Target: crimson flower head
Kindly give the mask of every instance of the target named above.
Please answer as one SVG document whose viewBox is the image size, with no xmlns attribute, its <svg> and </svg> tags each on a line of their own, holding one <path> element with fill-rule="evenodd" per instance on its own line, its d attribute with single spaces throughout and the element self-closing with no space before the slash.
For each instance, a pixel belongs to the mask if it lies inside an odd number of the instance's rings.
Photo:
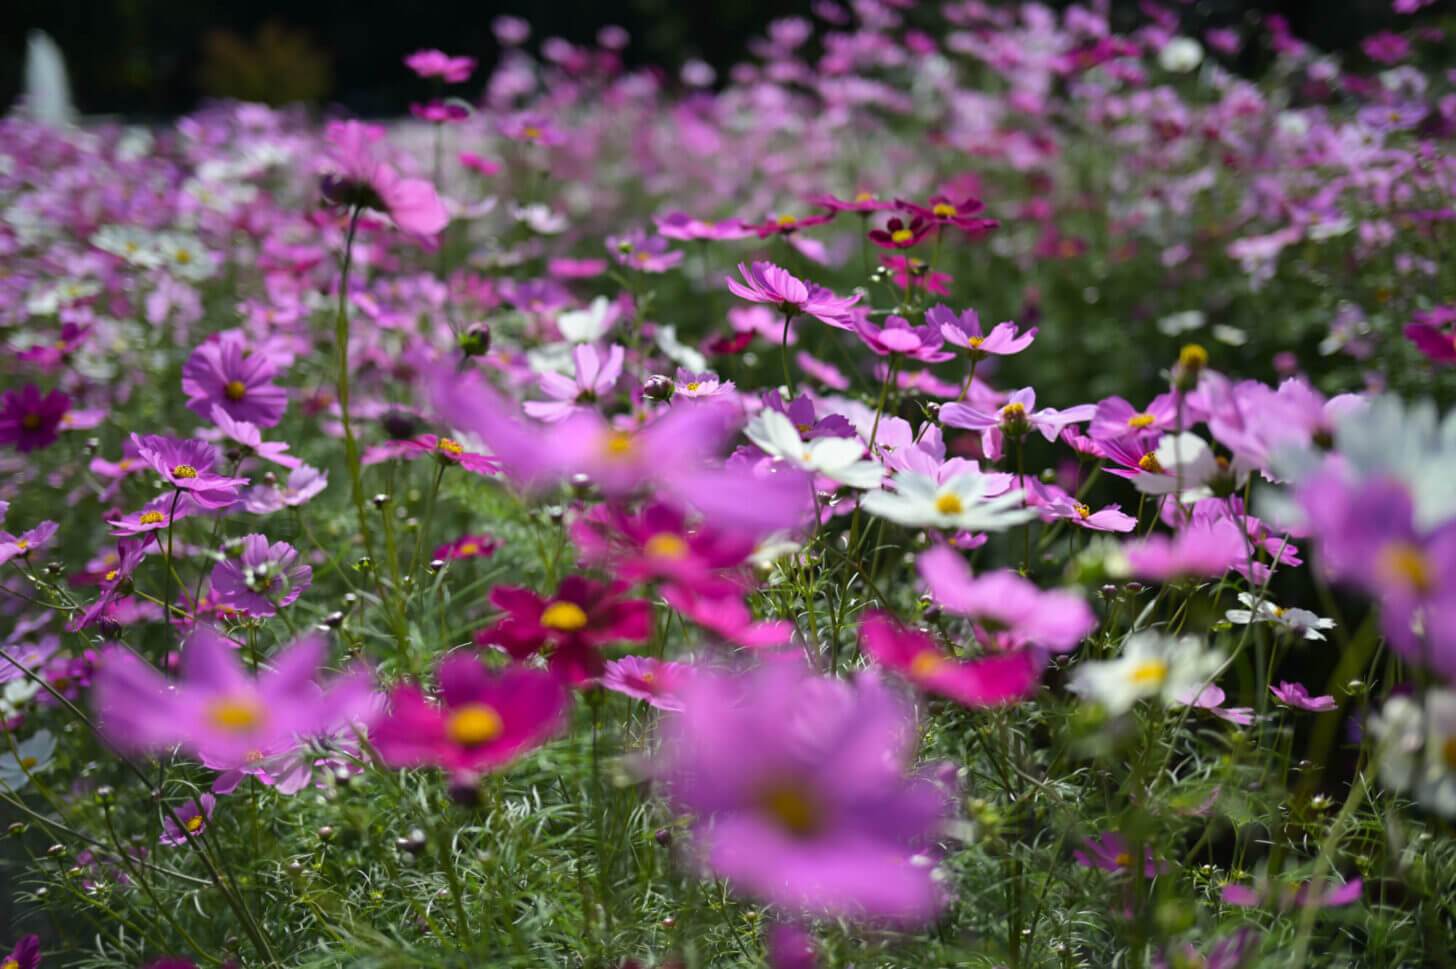
<svg viewBox="0 0 1456 969">
<path fill-rule="evenodd" d="M 328 148 L 322 187 L 325 198 L 334 203 L 352 207 L 367 208 L 387 214 L 402 231 L 419 236 L 434 236 L 446 227 L 449 217 L 433 185 L 428 180 L 402 177 L 392 166 L 376 158 L 374 143 L 384 134 L 380 128 L 352 120 L 330 123 L 324 132 Z"/>
<path fill-rule="evenodd" d="M 561 730 L 570 695 L 552 674 L 515 665 L 493 672 L 472 656 L 458 653 L 443 660 L 438 668 L 439 703 L 431 703 L 417 686 L 404 685 L 391 692 L 387 711 L 371 731 L 370 740 L 386 764 L 394 767 L 437 766 L 463 778 L 499 769 Z"/>
<path fill-rule="evenodd" d="M 36 969 L 40 961 L 40 941 L 37 935 L 32 934 L 21 939 L 4 960 L 0 960 L 0 969 Z"/>
<path fill-rule="evenodd" d="M 873 229 L 868 234 L 869 240 L 885 249 L 901 249 L 913 246 L 923 240 L 934 225 L 924 218 L 917 216 L 907 226 L 900 218 L 891 218 L 885 229 Z"/>
<path fill-rule="evenodd" d="M 860 298 L 859 294 L 849 297 L 839 298 L 826 288 L 800 280 L 784 269 L 766 261 L 754 261 L 749 268 L 740 262 L 738 268 L 745 282 L 741 283 L 731 278 L 726 279 L 730 291 L 736 296 L 754 302 L 776 304 L 786 314 L 806 314 L 836 328 L 852 329 L 849 310 Z"/>
<path fill-rule="evenodd" d="M 446 83 L 461 83 L 468 80 L 477 65 L 476 58 L 465 56 L 451 57 L 436 49 L 419 50 L 403 59 L 404 64 L 422 78 L 438 77 Z"/>
<path fill-rule="evenodd" d="M 795 216 L 791 214 L 782 214 L 769 218 L 754 228 L 759 238 L 766 238 L 773 235 L 787 235 L 801 229 L 831 222 L 834 216 L 830 215 Z"/>
<path fill-rule="evenodd" d="M 12 444 L 20 453 L 46 448 L 57 440 L 59 427 L 71 403 L 69 396 L 57 389 L 43 395 L 35 385 L 28 384 L 18 391 L 8 390 L 0 398 L 0 444 Z"/>
<path fill-rule="evenodd" d="M 506 615 L 476 634 L 477 644 L 500 647 L 518 661 L 540 651 L 547 654 L 548 664 L 559 677 L 573 685 L 581 685 L 601 675 L 604 665 L 598 648 L 609 643 L 645 641 L 651 633 L 651 602 L 621 598 L 627 583 L 602 584 L 574 574 L 563 580 L 556 594 L 547 600 L 528 588 L 499 586 L 491 591 L 491 602 Z"/>
<path fill-rule="evenodd" d="M 978 708 L 1010 703 L 1028 696 L 1035 688 L 1039 678 L 1039 670 L 1030 653 L 1024 650 L 992 655 L 976 660 L 963 660 L 949 656 L 930 635 L 902 627 L 885 613 L 870 613 L 863 621 L 860 632 L 861 649 L 875 662 L 895 672 L 920 689 L 945 696 L 967 707 Z"/>
<path fill-rule="evenodd" d="M 206 442 L 193 439 L 176 439 L 155 435 L 140 435 L 133 433 L 132 438 L 140 458 L 177 490 L 184 491 L 200 507 L 211 510 L 229 506 L 238 499 L 239 488 L 247 483 L 247 479 L 226 477 L 212 472 L 217 458 L 216 448 Z"/>
<path fill-rule="evenodd" d="M 683 584 L 711 596 L 737 594 L 743 585 L 726 574 L 744 564 L 754 547 L 753 535 L 742 531 L 728 531 L 707 522 L 690 524 L 683 512 L 667 504 L 653 503 L 635 515 L 606 504 L 577 520 L 571 534 L 586 560 L 610 566 L 614 574 L 631 581 L 668 580 Z"/>
<path fill-rule="evenodd" d="M 210 418 L 214 405 L 236 421 L 242 421 L 269 428 L 279 423 L 287 405 L 287 393 L 270 382 L 277 372 L 276 362 L 266 352 L 252 352 L 240 338 L 234 336 L 197 346 L 182 368 L 182 389 L 189 397 L 186 407 L 204 418 Z"/>
<path fill-rule="evenodd" d="M 1000 226 L 999 220 L 973 217 L 985 207 L 980 199 L 969 197 L 958 202 L 944 195 L 933 196 L 925 206 L 898 199 L 895 203 L 896 207 L 914 216 L 939 225 L 953 225 L 973 235 L 983 235 Z"/>
<path fill-rule="evenodd" d="M 849 211 L 863 213 L 893 209 L 893 203 L 881 200 L 871 192 L 861 191 L 846 201 L 828 193 L 821 194 L 809 199 L 812 203 L 827 209 L 832 212 Z"/>
</svg>

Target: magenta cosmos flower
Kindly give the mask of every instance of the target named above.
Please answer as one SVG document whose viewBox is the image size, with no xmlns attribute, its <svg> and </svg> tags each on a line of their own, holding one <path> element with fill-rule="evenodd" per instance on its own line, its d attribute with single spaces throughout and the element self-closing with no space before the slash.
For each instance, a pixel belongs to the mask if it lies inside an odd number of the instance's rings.
<svg viewBox="0 0 1456 969">
<path fill-rule="evenodd" d="M 865 617 L 860 630 L 861 650 L 874 661 L 902 676 L 918 688 L 950 698 L 967 707 L 976 708 L 1006 704 L 1027 697 L 1037 685 L 1039 670 L 1025 651 L 991 656 L 976 660 L 962 660 L 949 656 L 932 636 L 903 626 L 884 613 L 872 613 Z"/>
<path fill-rule="evenodd" d="M 924 239 L 934 227 L 923 218 L 916 217 L 907 226 L 900 218 L 891 218 L 885 228 L 871 230 L 866 234 L 869 240 L 882 248 L 891 249 L 900 249 L 912 247 Z"/>
<path fill-rule="evenodd" d="M 217 604 L 254 617 L 274 616 L 278 608 L 292 604 L 311 583 L 312 568 L 298 563 L 298 551 L 287 542 L 270 543 L 263 534 L 251 534 L 244 539 L 241 555 L 236 558 L 229 557 L 215 565 L 211 575 L 212 595 Z"/>
<path fill-rule="evenodd" d="M 1096 625 L 1096 619 L 1090 607 L 1078 595 L 1057 591 L 1043 591 L 1030 581 L 1012 572 L 1000 571 L 974 578 L 962 554 L 947 546 L 939 546 L 922 553 L 916 562 L 919 574 L 934 599 L 949 612 L 969 618 L 980 627 L 987 641 L 1001 647 L 1030 645 L 1056 652 L 1072 650 Z"/>
<path fill-rule="evenodd" d="M 1337 709 L 1339 705 L 1332 695 L 1311 696 L 1305 685 L 1283 681 L 1277 686 L 1270 685 L 1269 689 L 1276 699 L 1288 706 L 1311 712 L 1327 712 Z"/>
<path fill-rule="evenodd" d="M 991 355 L 1010 355 L 1018 353 L 1030 346 L 1038 332 L 1035 326 L 1022 335 L 1014 322 L 1008 321 L 998 324 L 988 333 L 983 333 L 978 314 L 974 309 L 967 309 L 959 315 L 943 304 L 937 304 L 926 312 L 926 323 L 938 327 L 946 344 L 964 348 L 972 359 L 979 360 Z"/>
<path fill-rule="evenodd" d="M 1128 840 L 1120 832 L 1106 831 L 1096 839 L 1088 838 L 1084 839 L 1085 850 L 1074 850 L 1073 854 L 1078 863 L 1084 866 L 1097 868 L 1116 873 L 1130 872 L 1133 865 L 1133 857 Z M 1144 847 L 1144 876 L 1150 879 L 1167 870 L 1166 862 L 1155 861 L 1150 847 Z"/>
<path fill-rule="evenodd" d="M 0 444 L 8 444 L 23 452 L 46 448 L 58 439 L 58 430 L 71 402 L 69 396 L 55 389 L 44 396 L 34 384 L 28 384 L 19 390 L 7 390 L 0 398 Z"/>
<path fill-rule="evenodd" d="M 25 558 L 37 549 L 46 545 L 58 530 L 58 525 L 52 521 L 43 521 L 34 528 L 17 536 L 0 529 L 0 565 L 15 558 Z"/>
<path fill-rule="evenodd" d="M 385 763 L 392 767 L 435 766 L 464 777 L 500 769 L 561 730 L 570 698 L 563 686 L 549 673 L 516 666 L 493 672 L 472 655 L 456 654 L 443 660 L 438 669 L 439 703 L 431 703 L 417 686 L 403 685 L 391 692 L 387 712 L 371 729 L 370 740 Z"/>
<path fill-rule="evenodd" d="M 0 969 L 36 969 L 40 961 L 40 941 L 38 935 L 30 935 L 21 939 L 10 953 L 0 963 Z"/>
<path fill-rule="evenodd" d="M 247 479 L 226 477 L 212 472 L 218 453 L 213 446 L 200 440 L 167 438 L 159 435 L 140 435 L 133 433 L 132 438 L 139 457 L 175 489 L 184 492 L 200 507 L 211 510 L 229 506 L 237 500 L 240 488 L 247 483 Z"/>
<path fill-rule="evenodd" d="M 477 64 L 476 58 L 465 56 L 449 56 L 436 49 L 419 50 L 405 57 L 403 63 L 422 78 L 439 77 L 444 83 L 462 83 L 469 79 Z"/>
<path fill-rule="evenodd" d="M 877 355 L 900 354 L 908 358 L 926 363 L 936 363 L 951 359 L 955 355 L 943 350 L 944 338 L 940 330 L 930 325 L 912 326 L 905 318 L 895 315 L 888 315 L 882 328 L 878 327 L 867 319 L 855 322 L 854 329 L 868 348 Z"/>
<path fill-rule="evenodd" d="M 916 217 L 938 225 L 953 225 L 974 236 L 981 236 L 1001 225 L 998 220 L 972 217 L 984 209 L 983 201 L 972 196 L 957 202 L 942 194 L 933 197 L 923 206 L 900 199 L 895 199 L 895 207 Z"/>
<path fill-rule="evenodd" d="M 382 137 L 383 129 L 353 120 L 329 123 L 325 130 L 325 140 L 328 145 L 322 193 L 332 202 L 350 207 L 367 208 L 386 213 L 402 231 L 419 236 L 433 236 L 445 228 L 450 218 L 433 185 L 424 179 L 402 177 L 393 167 L 375 157 L 373 143 Z"/>
<path fill-rule="evenodd" d="M 743 589 L 742 577 L 731 573 L 745 563 L 755 544 L 752 534 L 723 530 L 705 521 L 690 525 L 684 513 L 666 504 L 653 503 L 634 515 L 612 505 L 602 505 L 582 516 L 572 527 L 572 537 L 587 562 L 609 566 L 618 577 L 635 582 L 663 579 L 679 583 L 711 596 L 732 595 Z"/>
<path fill-rule="evenodd" d="M 600 675 L 604 666 L 598 647 L 614 642 L 644 642 L 651 633 L 652 607 L 650 601 L 622 599 L 626 583 L 607 585 L 573 575 L 563 579 L 555 596 L 548 599 L 525 587 L 498 586 L 491 591 L 490 601 L 507 614 L 475 635 L 480 645 L 499 647 L 518 660 L 540 652 L 547 653 L 550 667 L 567 682 L 578 686 Z"/>
<path fill-rule="evenodd" d="M 904 767 L 916 744 L 913 710 L 877 679 L 863 675 L 852 684 L 814 676 L 796 662 L 778 662 L 738 675 L 701 672 L 682 691 L 683 712 L 664 717 L 662 757 L 658 770 L 663 789 L 676 811 L 692 816 L 695 847 L 708 867 L 737 888 L 777 906 L 823 915 L 919 922 L 932 917 L 944 900 L 924 856 L 948 807 L 945 793 L 931 780 L 907 775 Z"/>
<path fill-rule="evenodd" d="M 1035 390 L 1029 386 L 1013 392 L 1004 406 L 993 412 L 986 412 L 964 403 L 946 404 L 940 411 L 941 422 L 946 426 L 982 431 L 983 436 L 996 432 L 1018 439 L 1035 430 L 1040 432 L 1046 440 L 1052 441 L 1069 425 L 1089 420 L 1095 415 L 1096 407 L 1091 404 L 1078 405 L 1064 410 L 1052 408 L 1035 409 Z"/>
<path fill-rule="evenodd" d="M 620 659 L 607 662 L 600 684 L 604 688 L 643 701 L 658 709 L 675 711 L 683 709 L 679 694 L 689 678 L 696 673 L 696 668 L 690 665 L 637 656 L 625 656 Z"/>
<path fill-rule="evenodd" d="M 215 807 L 216 799 L 212 794 L 206 793 L 197 798 L 190 800 L 175 811 L 175 819 L 169 814 L 163 817 L 163 832 L 159 839 L 160 844 L 174 846 L 186 844 L 191 837 L 202 835 Z"/>
<path fill-rule="evenodd" d="M 195 511 L 193 503 L 185 495 L 174 501 L 173 494 L 164 494 L 147 503 L 142 510 L 106 522 L 114 528 L 110 534 L 117 536 L 132 536 L 165 530 L 175 521 L 188 517 Z"/>
<path fill-rule="evenodd" d="M 243 671 L 235 644 L 210 628 L 199 626 L 188 638 L 181 653 L 181 679 L 174 684 L 127 649 L 116 646 L 104 652 L 92 695 L 104 738 L 124 750 L 157 751 L 178 747 L 212 764 L 242 766 L 261 753 L 294 748 L 301 738 L 324 734 L 363 720 L 374 698 L 370 675 L 363 668 L 323 681 L 319 669 L 327 654 L 327 640 L 320 634 L 306 635 L 269 659 L 256 678 Z"/>
<path fill-rule="evenodd" d="M 270 382 L 277 372 L 276 362 L 266 352 L 250 350 L 240 338 L 225 338 L 202 344 L 192 352 L 182 369 L 182 389 L 189 397 L 186 407 L 204 418 L 210 418 L 214 406 L 221 408 L 230 418 L 268 428 L 279 423 L 287 405 L 287 393 Z"/>
<path fill-rule="evenodd" d="M 740 262 L 738 269 L 746 283 L 741 283 L 729 277 L 726 281 L 731 292 L 738 297 L 754 302 L 775 304 L 787 315 L 806 314 L 836 328 L 845 329 L 853 328 L 848 309 L 860 300 L 860 294 L 849 297 L 837 297 L 829 289 L 813 284 L 807 284 L 780 267 L 765 261 L 755 261 L 749 268 Z"/>
</svg>

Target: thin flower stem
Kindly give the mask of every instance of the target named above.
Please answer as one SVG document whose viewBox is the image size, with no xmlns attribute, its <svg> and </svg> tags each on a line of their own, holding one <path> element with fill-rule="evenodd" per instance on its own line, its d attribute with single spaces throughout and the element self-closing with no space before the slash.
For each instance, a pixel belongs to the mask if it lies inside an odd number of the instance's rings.
<svg viewBox="0 0 1456 969">
<path fill-rule="evenodd" d="M 790 324 L 794 315 L 791 311 L 786 310 L 781 342 L 781 358 L 786 386 L 791 400 L 796 395 L 795 387 L 789 363 L 787 337 L 788 339 Z"/>
</svg>

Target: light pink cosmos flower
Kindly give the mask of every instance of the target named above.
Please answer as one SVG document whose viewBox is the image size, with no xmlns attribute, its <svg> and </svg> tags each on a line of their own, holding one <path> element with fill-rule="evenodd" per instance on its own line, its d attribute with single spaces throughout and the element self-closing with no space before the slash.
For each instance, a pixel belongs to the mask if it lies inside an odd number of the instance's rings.
<svg viewBox="0 0 1456 969">
<path fill-rule="evenodd" d="M 1299 709 L 1312 712 L 1326 712 L 1338 709 L 1339 704 L 1332 695 L 1311 696 L 1303 684 L 1282 681 L 1278 686 L 1269 686 L 1270 691 L 1281 703 Z"/>
<path fill-rule="evenodd" d="M 1227 518 L 1206 523 L 1193 523 L 1172 536 L 1152 535 L 1138 542 L 1127 543 L 1123 550 L 1136 577 L 1163 581 L 1190 578 L 1216 578 L 1233 568 L 1247 572 L 1248 543 L 1236 524 Z M 1268 566 L 1255 562 L 1250 579 L 1260 584 L 1268 574 Z"/>
<path fill-rule="evenodd" d="M 691 665 L 638 656 L 629 655 L 617 660 L 607 661 L 600 685 L 604 688 L 640 700 L 660 710 L 678 711 L 683 708 L 679 693 L 687 681 L 697 670 Z"/>
<path fill-rule="evenodd" d="M 1215 685 L 1210 684 L 1195 692 L 1191 689 L 1175 693 L 1171 699 L 1174 704 L 1202 709 L 1211 714 L 1232 723 L 1243 726 L 1251 725 L 1256 718 L 1252 708 L 1242 707 L 1223 707 L 1227 695 L 1223 689 Z"/>
<path fill-rule="evenodd" d="M 477 64 L 476 58 L 465 56 L 449 56 L 436 49 L 419 50 L 403 58 L 404 64 L 422 78 L 439 77 L 444 83 L 462 83 L 469 79 Z"/>
<path fill-rule="evenodd" d="M 1035 390 L 1029 386 L 1013 392 L 1004 405 L 994 412 L 984 411 L 970 404 L 957 402 L 945 405 L 940 410 L 940 421 L 945 426 L 981 431 L 983 451 L 989 455 L 1000 455 L 1002 435 L 1018 440 L 1036 429 L 1047 441 L 1052 441 L 1069 425 L 1090 420 L 1096 413 L 1096 405 L 1084 404 L 1061 410 L 1050 408 L 1035 410 Z"/>
<path fill-rule="evenodd" d="M 353 120 L 329 123 L 325 130 L 327 153 L 324 163 L 323 193 L 333 203 L 354 207 L 367 208 L 387 214 L 402 231 L 416 236 L 433 237 L 448 225 L 449 216 L 433 185 L 428 180 L 403 177 L 389 164 L 376 158 L 374 143 L 384 134 L 381 128 Z"/>
<path fill-rule="evenodd" d="M 187 801 L 175 811 L 176 820 L 169 814 L 163 817 L 163 832 L 159 839 L 159 843 L 170 846 L 184 845 L 193 837 L 203 834 L 215 808 L 216 800 L 213 794 L 205 793 L 198 798 Z"/>
<path fill-rule="evenodd" d="M 1035 338 L 1038 328 L 1033 326 L 1024 333 L 1020 333 L 1016 324 L 1010 321 L 999 323 L 988 333 L 983 333 L 977 312 L 973 309 L 967 309 L 958 316 L 945 304 L 937 304 L 926 311 L 926 322 L 939 328 L 946 344 L 963 348 L 974 359 L 981 359 L 991 355 L 1013 355 L 1029 347 Z"/>
<path fill-rule="evenodd" d="M 241 337 L 225 335 L 220 339 L 203 343 L 192 352 L 182 367 L 182 391 L 190 396 L 185 406 L 205 419 L 218 409 L 234 420 L 269 428 L 279 423 L 287 405 L 287 393 L 270 382 L 279 370 L 272 355 L 249 347 Z"/>
<path fill-rule="evenodd" d="M 827 288 L 801 281 L 786 270 L 766 261 L 754 261 L 750 267 L 740 263 L 738 267 L 744 283 L 727 277 L 728 288 L 735 296 L 754 302 L 775 304 L 787 315 L 807 314 L 835 328 L 850 329 L 854 326 L 848 311 L 860 298 L 859 294 L 849 297 L 837 297 Z"/>
<path fill-rule="evenodd" d="M 951 359 L 955 355 L 941 349 L 944 343 L 944 337 L 938 328 L 928 325 L 917 327 L 911 325 L 904 317 L 890 314 L 885 320 L 883 327 L 876 326 L 866 318 L 855 322 L 854 329 L 868 348 L 877 355 L 901 354 L 905 357 L 927 363 L 936 363 Z"/>
<path fill-rule="evenodd" d="M 542 392 L 555 399 L 549 402 L 527 401 L 521 406 L 527 415 L 543 421 L 558 422 L 611 393 L 622 373 L 625 351 L 621 345 L 611 345 L 604 360 L 596 347 L 588 343 L 574 345 L 571 352 L 575 370 L 574 380 L 554 371 L 546 371 L 539 377 L 539 385 Z"/>
<path fill-rule="evenodd" d="M 215 764 L 244 765 L 255 752 L 294 749 L 302 738 L 332 731 L 345 724 L 362 722 L 373 696 L 372 676 L 362 668 L 323 681 L 319 670 L 327 651 L 327 640 L 320 634 L 306 635 L 271 658 L 256 678 L 245 673 L 238 659 L 236 645 L 208 627 L 198 626 L 188 638 L 181 653 L 181 679 L 174 684 L 127 649 L 115 646 L 104 653 L 94 681 L 93 700 L 104 738 L 123 749 L 153 752 L 177 747 Z"/>
<path fill-rule="evenodd" d="M 1006 570 L 973 577 L 965 559 L 952 548 L 940 546 L 921 553 L 916 564 L 921 578 L 934 599 L 948 612 L 967 617 L 987 628 L 988 639 L 1000 646 L 1030 645 L 1055 652 L 1072 650 L 1095 626 L 1096 619 L 1090 607 L 1078 595 L 1057 591 L 1042 591 L 1033 582 Z"/>
</svg>

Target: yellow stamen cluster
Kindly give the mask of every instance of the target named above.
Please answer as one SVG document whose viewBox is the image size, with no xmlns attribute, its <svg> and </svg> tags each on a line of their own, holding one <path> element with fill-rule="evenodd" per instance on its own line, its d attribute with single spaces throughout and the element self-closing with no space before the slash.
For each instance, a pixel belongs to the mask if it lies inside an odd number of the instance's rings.
<svg viewBox="0 0 1456 969">
<path fill-rule="evenodd" d="M 265 720 L 265 713 L 254 699 L 246 697 L 224 697 L 209 703 L 207 710 L 207 718 L 214 727 L 233 733 L 247 733 L 259 726 Z"/>
<path fill-rule="evenodd" d="M 956 215 L 956 208 L 952 205 L 943 202 L 935 205 L 932 209 L 932 213 L 939 218 L 950 218 Z"/>
<path fill-rule="evenodd" d="M 781 227 L 789 227 L 797 224 L 797 217 L 788 214 L 777 217 L 776 224 Z"/>
<path fill-rule="evenodd" d="M 762 788 L 757 799 L 759 807 L 791 835 L 800 838 L 809 838 L 819 831 L 823 823 L 823 813 L 810 792 L 800 784 L 792 782 L 778 782 L 769 784 Z"/>
<path fill-rule="evenodd" d="M 180 464 L 175 466 L 171 469 L 171 473 L 174 478 L 183 479 L 194 479 L 198 477 L 198 472 L 195 467 L 187 464 Z"/>
<path fill-rule="evenodd" d="M 458 457 L 464 453 L 464 447 L 453 439 L 447 438 L 440 438 L 436 446 L 438 451 Z"/>
<path fill-rule="evenodd" d="M 558 601 L 550 604 L 543 612 L 540 618 L 540 624 L 546 627 L 568 632 L 576 631 L 585 627 L 588 622 L 587 614 L 578 604 L 567 601 Z"/>
<path fill-rule="evenodd" d="M 688 543 L 679 535 L 667 532 L 652 535 L 644 545 L 644 550 L 648 557 L 659 559 L 678 560 L 686 556 L 689 551 Z"/>
<path fill-rule="evenodd" d="M 157 524 L 165 521 L 165 515 L 158 511 L 153 510 L 142 512 L 138 519 L 139 524 L 146 525 Z"/>
<path fill-rule="evenodd" d="M 1142 429 L 1150 427 L 1156 420 L 1155 416 L 1150 413 L 1144 412 L 1133 415 L 1127 419 L 1127 426 L 1134 428 Z"/>
<path fill-rule="evenodd" d="M 943 515 L 954 515 L 962 513 L 964 509 L 963 504 L 957 495 L 947 491 L 937 497 L 934 504 L 935 511 Z"/>
<path fill-rule="evenodd" d="M 891 241 L 897 244 L 902 244 L 910 241 L 913 237 L 913 233 L 910 229 L 902 228 L 891 233 Z"/>
<path fill-rule="evenodd" d="M 227 383 L 224 388 L 226 396 L 233 401 L 241 401 L 246 394 L 247 389 L 244 383 L 238 380 L 234 380 Z"/>
<path fill-rule="evenodd" d="M 1168 664 L 1162 660 L 1155 659 L 1143 661 L 1135 666 L 1130 675 L 1131 682 L 1141 686 L 1159 686 L 1166 681 L 1169 670 Z"/>
<path fill-rule="evenodd" d="M 33 432 L 39 429 L 42 423 L 40 415 L 33 413 L 26 413 L 21 420 L 21 425 L 24 430 Z"/>
<path fill-rule="evenodd" d="M 447 733 L 454 742 L 462 746 L 471 747 L 482 745 L 498 738 L 503 731 L 504 725 L 499 713 L 492 707 L 479 703 L 465 704 L 450 715 L 446 727 Z"/>
<path fill-rule="evenodd" d="M 1138 466 L 1141 470 L 1151 473 L 1164 473 L 1164 468 L 1153 453 L 1148 453 L 1138 460 Z"/>
</svg>

